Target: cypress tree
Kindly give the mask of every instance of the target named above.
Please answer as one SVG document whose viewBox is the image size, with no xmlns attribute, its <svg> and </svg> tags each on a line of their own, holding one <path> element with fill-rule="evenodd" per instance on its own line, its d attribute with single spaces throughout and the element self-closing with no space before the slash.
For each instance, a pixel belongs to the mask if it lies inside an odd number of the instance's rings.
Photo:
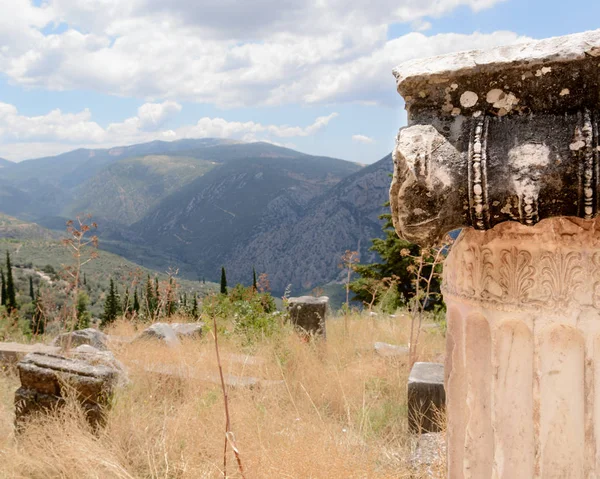
<svg viewBox="0 0 600 479">
<path fill-rule="evenodd" d="M 191 316 L 195 319 L 197 319 L 198 315 L 198 303 L 196 293 L 194 293 L 192 304 L 192 308 L 190 312 Z"/>
<path fill-rule="evenodd" d="M 153 286 L 151 279 L 149 274 L 147 278 L 146 289 L 146 298 L 147 304 L 146 304 L 148 316 L 153 316 L 155 309 L 155 302 Z"/>
<path fill-rule="evenodd" d="M 33 284 L 33 278 L 31 275 L 29 278 L 29 293 L 32 300 L 35 300 L 35 296 Z"/>
<path fill-rule="evenodd" d="M 17 306 L 16 301 L 16 295 L 14 283 L 12 273 L 12 269 L 9 252 L 7 250 L 6 255 L 6 266 L 7 270 L 6 281 L 6 292 L 7 298 L 5 303 L 8 311 L 10 312 L 16 309 Z"/>
<path fill-rule="evenodd" d="M 137 313 L 139 313 L 140 306 L 139 301 L 138 293 L 137 290 L 137 286 L 134 291 L 133 304 L 133 311 Z"/>
<path fill-rule="evenodd" d="M 220 289 L 220 293 L 226 295 L 227 295 L 227 284 L 225 268 L 223 266 L 221 272 Z"/>
<path fill-rule="evenodd" d="M 87 284 L 86 274 L 84 272 L 83 279 L 83 285 L 86 286 Z"/>
<path fill-rule="evenodd" d="M 257 282 L 256 271 L 254 267 L 253 268 L 253 287 L 254 291 L 256 291 L 258 290 L 257 286 Z"/>
<path fill-rule="evenodd" d="M 188 293 L 184 292 L 182 297 L 181 300 L 184 310 L 187 309 L 187 294 Z"/>
<path fill-rule="evenodd" d="M 154 309 L 155 311 L 159 309 L 160 307 L 160 294 L 159 281 L 157 275 L 155 278 L 155 289 L 154 293 L 155 301 L 155 305 Z M 160 311 L 157 312 L 160 314 Z"/>
<path fill-rule="evenodd" d="M 3 271 L 0 267 L 0 274 L 1 286 L 0 297 L 1 295 L 0 301 L 0 305 L 1 305 L 5 306 L 6 304 L 7 293 L 6 288 L 5 276 Z"/>
<path fill-rule="evenodd" d="M 41 306 L 39 302 L 40 292 L 38 287 L 37 293 L 33 302 L 34 308 L 34 312 L 31 321 L 31 330 L 34 335 L 39 335 L 44 333 L 45 326 L 42 313 Z"/>
<path fill-rule="evenodd" d="M 174 299 L 174 288 L 173 279 L 169 277 L 169 285 L 167 289 L 166 295 L 165 314 L 169 317 L 173 315 L 176 311 L 176 307 Z"/>
</svg>

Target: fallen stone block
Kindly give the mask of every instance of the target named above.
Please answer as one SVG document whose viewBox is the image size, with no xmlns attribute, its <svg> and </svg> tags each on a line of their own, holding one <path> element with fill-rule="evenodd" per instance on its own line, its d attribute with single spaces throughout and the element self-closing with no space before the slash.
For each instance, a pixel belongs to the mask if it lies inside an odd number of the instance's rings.
<svg viewBox="0 0 600 479">
<path fill-rule="evenodd" d="M 419 433 L 426 432 L 438 432 L 441 430 L 440 415 L 445 409 L 444 369 L 444 365 L 436 363 L 417 362 L 414 365 L 409 376 L 407 388 L 408 396 L 408 415 L 409 429 L 413 432 Z"/>
<path fill-rule="evenodd" d="M 393 345 L 391 344 L 380 342 L 375 342 L 374 345 L 375 352 L 379 355 L 385 357 L 391 357 L 406 356 L 410 349 L 406 346 Z"/>
<path fill-rule="evenodd" d="M 97 329 L 88 328 L 86 329 L 73 331 L 60 334 L 53 340 L 52 345 L 57 346 L 63 349 L 75 348 L 81 345 L 89 345 L 99 350 L 104 350 L 108 349 L 108 336 Z"/>
<path fill-rule="evenodd" d="M 17 364 L 21 385 L 15 395 L 16 423 L 19 427 L 33 413 L 37 413 L 61 406 L 68 395 L 74 396 L 81 404 L 91 425 L 95 427 L 104 422 L 103 407 L 107 406 L 114 389 L 119 382 L 122 372 L 108 364 L 93 364 L 84 357 L 75 357 L 71 358 L 55 354 L 37 353 L 29 353 Z"/>
<path fill-rule="evenodd" d="M 329 298 L 325 296 L 319 297 L 303 296 L 289 298 L 288 303 L 288 309 L 291 321 L 296 327 L 305 332 L 311 334 L 326 336 L 326 328 L 325 323 L 326 319 L 326 315 Z"/>
</svg>

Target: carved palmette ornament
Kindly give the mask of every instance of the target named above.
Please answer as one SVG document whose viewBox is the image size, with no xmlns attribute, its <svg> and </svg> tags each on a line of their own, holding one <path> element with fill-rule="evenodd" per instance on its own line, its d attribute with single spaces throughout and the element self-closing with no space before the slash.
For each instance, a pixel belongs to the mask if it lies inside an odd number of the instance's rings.
<svg viewBox="0 0 600 479">
<path fill-rule="evenodd" d="M 596 249 L 582 246 L 580 251 L 572 249 L 567 245 L 549 240 L 545 249 L 546 238 L 533 236 L 521 246 L 513 245 L 505 248 L 506 242 L 501 240 L 480 244 L 458 240 L 445 264 L 445 270 L 453 273 L 446 275 L 442 286 L 444 294 L 502 310 L 545 309 L 556 311 L 563 311 L 571 307 L 574 302 L 600 309 L 600 253 L 592 252 Z M 543 222 L 535 228 L 546 228 Z M 465 234 L 476 235 L 476 231 L 469 231 Z M 569 234 L 564 238 L 572 238 Z"/>
</svg>

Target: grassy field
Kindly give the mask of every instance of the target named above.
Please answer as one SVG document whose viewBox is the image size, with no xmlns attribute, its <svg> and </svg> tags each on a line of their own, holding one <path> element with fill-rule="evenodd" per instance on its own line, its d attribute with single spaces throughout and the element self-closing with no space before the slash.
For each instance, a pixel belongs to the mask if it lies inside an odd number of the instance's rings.
<svg viewBox="0 0 600 479">
<path fill-rule="evenodd" d="M 356 314 L 346 319 L 336 318 L 327 321 L 327 342 L 306 343 L 285 324 L 275 337 L 244 347 L 237 335 L 219 335 L 226 373 L 283 381 L 279 384 L 250 389 L 236 388 L 228 390 L 233 431 L 247 478 L 389 478 L 421 477 L 419 471 L 412 470 L 409 458 L 415 440 L 407 431 L 406 384 L 409 370 L 406 357 L 383 358 L 373 352 L 374 341 L 406 344 L 410 320 L 405 316 L 373 318 Z M 172 349 L 156 344 L 125 344 L 114 348 L 115 355 L 127 366 L 131 383 L 115 395 L 106 428 L 95 435 L 88 430 L 76 407 L 67 407 L 63 411 L 31 424 L 18 438 L 13 433 L 13 396 L 19 381 L 10 370 L 0 374 L 0 478 L 222 478 L 225 418 L 220 386 L 192 379 L 177 380 L 146 372 L 143 365 L 161 364 L 198 374 L 218 372 L 211 331 L 202 339 Z M 418 360 L 442 361 L 445 339 L 440 331 L 434 328 L 423 331 Z M 110 332 L 121 337 L 136 334 L 134 324 L 121 321 L 113 325 Z M 240 477 L 230 448 L 227 470 L 228 478 Z M 249 353 L 264 360 L 260 363 L 242 359 L 239 355 Z M 443 463 L 433 469 L 442 478 Z"/>
</svg>

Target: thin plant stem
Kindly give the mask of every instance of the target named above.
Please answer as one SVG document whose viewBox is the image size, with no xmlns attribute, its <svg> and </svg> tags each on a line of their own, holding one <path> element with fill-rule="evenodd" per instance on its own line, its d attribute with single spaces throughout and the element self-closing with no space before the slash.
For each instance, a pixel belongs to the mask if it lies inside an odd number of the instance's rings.
<svg viewBox="0 0 600 479">
<path fill-rule="evenodd" d="M 213 322 L 213 333 L 217 360 L 223 396 L 225 413 L 226 418 L 224 451 L 223 460 L 223 474 L 226 479 L 227 475 L 227 452 L 228 444 L 230 441 L 238 466 L 238 468 L 242 478 L 245 479 L 244 471 L 242 461 L 231 430 L 231 426 L 228 402 L 228 396 L 224 378 L 222 365 L 219 352 L 216 316 L 213 312 L 212 316 Z"/>
</svg>

